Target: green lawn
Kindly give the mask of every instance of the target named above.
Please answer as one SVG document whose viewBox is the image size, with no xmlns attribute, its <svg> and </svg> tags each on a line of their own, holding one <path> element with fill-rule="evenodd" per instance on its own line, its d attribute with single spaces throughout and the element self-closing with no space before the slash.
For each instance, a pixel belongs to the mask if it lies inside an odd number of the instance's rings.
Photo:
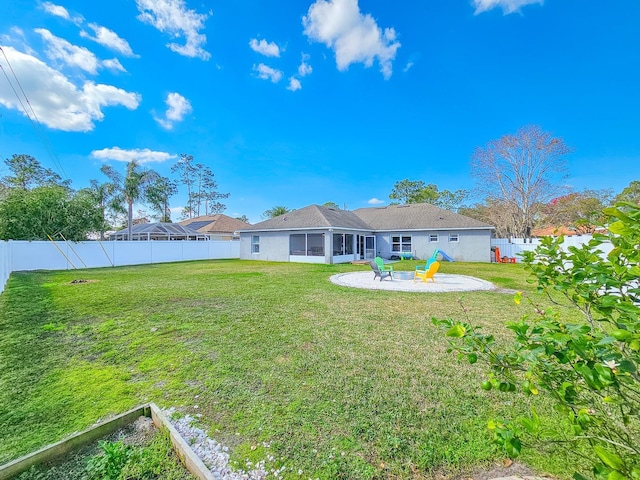
<svg viewBox="0 0 640 480">
<path fill-rule="evenodd" d="M 458 362 L 455 355 L 446 353 L 447 345 L 443 333 L 431 324 L 431 316 L 461 318 L 460 297 L 472 322 L 484 325 L 498 337 L 508 338 L 502 323 L 521 317 L 527 307 L 514 305 L 512 295 L 494 292 L 432 294 L 357 290 L 334 285 L 327 280 L 332 273 L 371 269 L 367 266 L 287 264 L 228 260 L 56 272 L 13 273 L 0 300 L 0 464 L 89 426 L 94 422 L 148 401 L 196 414 L 211 436 L 231 447 L 232 457 L 241 464 L 272 456 L 274 466 L 286 465 L 286 478 L 430 478 L 436 474 L 453 475 L 503 458 L 491 444 L 485 422 L 504 413 L 526 411 L 531 398 L 480 390 L 481 367 Z M 442 263 L 441 272 L 474 275 L 509 289 L 532 290 L 521 265 Z M 562 472 L 562 459 L 532 454 L 523 459 L 539 471 Z M 403 261 L 395 269 L 412 269 L 417 262 Z M 75 278 L 90 282 L 72 284 Z"/>
</svg>

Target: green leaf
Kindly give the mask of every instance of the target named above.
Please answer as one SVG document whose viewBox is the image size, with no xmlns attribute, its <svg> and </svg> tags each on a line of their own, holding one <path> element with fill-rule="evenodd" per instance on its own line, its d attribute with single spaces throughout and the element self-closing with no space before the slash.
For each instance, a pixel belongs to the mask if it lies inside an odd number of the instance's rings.
<svg viewBox="0 0 640 480">
<path fill-rule="evenodd" d="M 516 458 L 520 453 L 522 448 L 521 441 L 516 437 L 505 440 L 504 446 L 505 449 L 510 458 Z"/>
<path fill-rule="evenodd" d="M 457 338 L 461 338 L 462 337 L 466 334 L 466 330 L 462 325 L 458 324 L 456 324 L 446 332 L 446 336 Z"/>
<path fill-rule="evenodd" d="M 607 480 L 626 480 L 629 478 L 628 477 L 622 474 L 617 471 L 611 471 L 607 477 Z"/>
<path fill-rule="evenodd" d="M 628 360 L 622 360 L 619 365 L 618 367 L 619 371 L 629 373 L 635 373 L 637 369 L 634 363 Z"/>
<path fill-rule="evenodd" d="M 619 471 L 624 469 L 624 464 L 621 458 L 615 453 L 608 450 L 601 445 L 597 445 L 593 447 L 594 451 L 602 461 L 604 464 L 613 469 Z"/>
</svg>

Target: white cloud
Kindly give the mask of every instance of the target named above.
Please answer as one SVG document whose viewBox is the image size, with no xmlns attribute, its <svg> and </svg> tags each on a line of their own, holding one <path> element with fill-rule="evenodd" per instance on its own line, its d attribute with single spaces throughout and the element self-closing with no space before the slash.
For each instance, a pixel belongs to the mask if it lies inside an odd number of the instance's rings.
<svg viewBox="0 0 640 480">
<path fill-rule="evenodd" d="M 199 33 L 204 27 L 205 20 L 213 13 L 201 14 L 187 8 L 184 0 L 135 0 L 140 14 L 137 18 L 143 22 L 150 24 L 163 33 L 167 33 L 174 38 L 185 38 L 187 42 L 183 45 L 176 43 L 170 43 L 166 46 L 178 54 L 189 57 L 196 57 L 207 61 L 211 55 L 201 47 L 206 43 L 206 35 Z"/>
<path fill-rule="evenodd" d="M 375 196 L 367 201 L 368 204 L 373 205 L 377 205 L 384 204 L 385 202 L 385 201 L 378 199 Z"/>
<path fill-rule="evenodd" d="M 298 74 L 302 77 L 304 77 L 311 74 L 313 70 L 313 69 L 310 64 L 306 63 L 310 58 L 310 56 L 306 54 L 302 53 L 302 59 L 301 63 L 298 68 Z"/>
<path fill-rule="evenodd" d="M 521 7 L 533 4 L 543 4 L 545 0 L 473 0 L 476 15 L 490 10 L 494 8 L 501 7 L 505 15 L 519 11 Z"/>
<path fill-rule="evenodd" d="M 165 114 L 165 118 L 154 117 L 155 120 L 164 128 L 168 130 L 172 129 L 175 123 L 182 121 L 185 115 L 193 111 L 191 104 L 186 98 L 179 94 L 174 92 L 169 94 L 165 102 L 168 108 Z"/>
<path fill-rule="evenodd" d="M 47 44 L 46 53 L 47 57 L 53 60 L 60 60 L 70 66 L 77 67 L 91 74 L 96 74 L 100 63 L 94 54 L 86 48 L 74 45 L 67 41 L 52 34 L 49 30 L 38 28 L 34 31 L 39 34 Z"/>
<path fill-rule="evenodd" d="M 158 151 L 153 151 L 147 148 L 143 149 L 135 149 L 127 150 L 115 147 L 91 151 L 91 157 L 105 161 L 110 160 L 122 162 L 130 162 L 134 160 L 140 164 L 156 162 L 163 162 L 177 157 L 177 155 Z"/>
<path fill-rule="evenodd" d="M 54 4 L 47 1 L 43 2 L 42 6 L 46 12 L 52 15 L 60 17 L 66 20 L 69 20 L 79 26 L 84 21 L 84 17 L 78 15 L 72 18 L 66 8 L 62 6 Z"/>
<path fill-rule="evenodd" d="M 95 126 L 94 122 L 104 119 L 102 108 L 108 106 L 123 106 L 130 110 L 136 110 L 141 100 L 140 95 L 108 85 L 85 82 L 81 88 L 72 83 L 61 73 L 53 69 L 37 58 L 18 51 L 11 47 L 2 46 L 4 51 L 24 90 L 29 96 L 29 102 L 41 122 L 51 128 L 66 131 L 91 131 Z M 0 105 L 23 112 L 21 106 L 7 82 L 0 82 Z"/>
<path fill-rule="evenodd" d="M 406 65 L 403 70 L 404 73 L 408 72 L 414 65 L 414 62 L 410 61 L 409 61 Z"/>
<path fill-rule="evenodd" d="M 282 71 L 272 68 L 264 64 L 260 63 L 259 65 L 254 65 L 253 68 L 257 73 L 258 77 L 265 80 L 271 80 L 274 84 L 280 81 L 283 75 Z"/>
<path fill-rule="evenodd" d="M 80 32 L 80 36 L 94 41 L 123 55 L 129 57 L 136 57 L 127 41 L 122 38 L 112 30 L 94 23 L 87 24 L 95 32 L 95 37 L 91 36 L 90 34 L 83 30 Z"/>
<path fill-rule="evenodd" d="M 46 12 L 52 15 L 60 17 L 70 21 L 71 17 L 65 7 L 57 5 L 47 1 L 42 4 L 42 6 Z"/>
<path fill-rule="evenodd" d="M 249 43 L 252 50 L 265 56 L 270 57 L 280 57 L 280 49 L 275 42 L 269 42 L 264 39 L 259 41 L 256 39 L 251 39 Z"/>
<path fill-rule="evenodd" d="M 47 45 L 45 52 L 48 58 L 55 61 L 58 60 L 69 66 L 79 68 L 91 74 L 97 74 L 99 68 L 104 68 L 126 72 L 126 70 L 117 58 L 101 61 L 89 50 L 83 47 L 77 46 L 72 44 L 66 40 L 55 36 L 47 29 L 35 29 L 36 33 L 40 34 Z"/>
<path fill-rule="evenodd" d="M 363 63 L 366 67 L 370 67 L 377 60 L 384 78 L 388 79 L 392 74 L 392 63 L 396 56 L 396 52 L 400 45 L 396 40 L 396 31 L 392 28 L 386 28 L 382 30 L 371 15 L 361 13 L 358 4 L 358 0 L 317 0 L 310 7 L 307 14 L 303 19 L 304 32 L 310 39 L 323 43 L 335 52 L 338 70 L 346 70 L 352 63 Z"/>
<path fill-rule="evenodd" d="M 103 60 L 102 65 L 106 68 L 112 70 L 117 70 L 122 72 L 126 72 L 126 69 L 125 69 L 117 58 L 112 58 L 114 59 Z"/>
<path fill-rule="evenodd" d="M 291 91 L 296 91 L 302 89 L 302 87 L 301 83 L 298 79 L 294 77 L 290 77 L 289 81 L 289 85 L 286 88 Z"/>
</svg>

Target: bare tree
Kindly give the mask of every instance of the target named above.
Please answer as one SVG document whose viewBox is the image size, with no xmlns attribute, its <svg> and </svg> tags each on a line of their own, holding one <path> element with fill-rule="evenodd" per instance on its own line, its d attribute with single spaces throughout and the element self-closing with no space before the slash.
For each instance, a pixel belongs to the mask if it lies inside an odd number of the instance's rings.
<svg viewBox="0 0 640 480">
<path fill-rule="evenodd" d="M 487 203 L 496 202 L 500 205 L 504 215 L 511 217 L 504 222 L 511 225 L 513 237 L 529 237 L 537 216 L 540 212 L 543 205 L 563 192 L 562 179 L 566 177 L 566 162 L 564 157 L 572 151 L 562 139 L 542 130 L 538 125 L 522 127 L 514 134 L 509 134 L 488 143 L 485 147 L 476 149 L 472 157 L 471 172 L 478 182 L 478 189 L 487 197 Z"/>
</svg>

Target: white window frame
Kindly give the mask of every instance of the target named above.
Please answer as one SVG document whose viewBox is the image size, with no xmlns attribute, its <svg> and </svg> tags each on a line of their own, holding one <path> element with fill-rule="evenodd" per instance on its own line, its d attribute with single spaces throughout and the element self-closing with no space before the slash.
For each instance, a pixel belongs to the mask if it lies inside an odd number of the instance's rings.
<svg viewBox="0 0 640 480">
<path fill-rule="evenodd" d="M 459 234 L 457 233 L 450 233 L 449 236 L 449 241 L 450 243 L 459 242 Z"/>
<path fill-rule="evenodd" d="M 439 242 L 439 234 L 429 234 L 429 241 L 430 243 L 434 243 Z"/>
<path fill-rule="evenodd" d="M 260 236 L 258 235 L 252 235 L 251 240 L 251 250 L 252 254 L 259 254 L 260 252 Z"/>
<path fill-rule="evenodd" d="M 400 234 L 398 235 L 390 235 L 390 249 L 391 253 L 413 253 L 412 242 L 412 235 L 404 235 Z M 409 246 L 409 251 L 402 248 L 407 245 Z M 394 244 L 398 246 L 399 250 L 394 250 Z M 405 238 L 409 238 L 409 243 L 405 242 Z M 397 242 L 394 241 L 394 238 L 398 238 Z"/>
</svg>

